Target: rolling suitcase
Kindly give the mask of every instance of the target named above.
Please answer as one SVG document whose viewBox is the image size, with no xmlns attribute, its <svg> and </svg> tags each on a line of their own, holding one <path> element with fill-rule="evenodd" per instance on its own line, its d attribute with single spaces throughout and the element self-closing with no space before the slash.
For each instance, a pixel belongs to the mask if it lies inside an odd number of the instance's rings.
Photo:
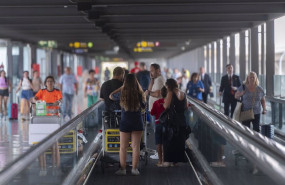
<svg viewBox="0 0 285 185">
<path fill-rule="evenodd" d="M 18 104 L 14 103 L 13 104 L 9 104 L 8 107 L 8 115 L 9 119 L 18 119 Z"/>
</svg>

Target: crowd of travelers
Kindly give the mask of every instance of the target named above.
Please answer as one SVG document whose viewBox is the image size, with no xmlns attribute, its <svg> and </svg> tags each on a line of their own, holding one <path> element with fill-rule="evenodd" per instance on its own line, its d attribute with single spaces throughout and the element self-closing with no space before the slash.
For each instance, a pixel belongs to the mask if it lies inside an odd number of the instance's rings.
<svg viewBox="0 0 285 185">
<path fill-rule="evenodd" d="M 144 62 L 135 62 L 135 67 L 129 71 L 126 70 L 121 67 L 116 67 L 112 72 L 112 79 L 110 79 L 110 71 L 106 68 L 104 75 L 105 82 L 100 87 L 100 82 L 95 76 L 95 71 L 90 69 L 88 78 L 83 85 L 83 92 L 89 107 L 99 100 L 103 100 L 105 104 L 105 111 L 109 112 L 121 110 L 121 119 L 119 127 L 120 131 L 120 169 L 115 173 L 118 175 L 126 175 L 126 156 L 130 138 L 132 142 L 133 156 L 131 173 L 139 176 L 138 163 L 140 152 L 140 144 L 142 133 L 144 129 L 143 119 L 141 111 L 146 110 L 148 117 L 148 121 L 153 128 L 155 133 L 156 155 L 158 160 L 157 167 L 164 167 L 174 166 L 181 162 L 186 162 L 184 153 L 187 136 L 187 126 L 185 112 L 188 108 L 186 95 L 208 104 L 208 96 L 213 97 L 211 77 L 205 72 L 205 68 L 201 67 L 199 72 L 193 72 L 190 78 L 190 72 L 183 68 L 181 73 L 178 69 L 171 70 L 166 68 L 161 69 L 160 65 L 154 63 L 150 65 L 149 70 Z M 71 67 L 65 67 L 65 73 L 60 77 L 58 85 L 59 89 L 55 88 L 56 84 L 53 76 L 47 76 L 43 83 L 37 70 L 33 72 L 33 79 L 30 79 L 28 70 L 23 72 L 23 76 L 18 85 L 16 92 L 21 90 L 21 118 L 24 120 L 29 119 L 29 104 L 38 100 L 43 100 L 56 106 L 62 105 L 62 111 L 63 117 L 67 122 L 72 116 L 72 104 L 73 98 L 78 92 L 78 82 L 76 77 L 71 71 Z M 234 73 L 233 65 L 229 64 L 226 67 L 227 74 L 221 78 L 219 93 L 224 104 L 224 115 L 233 117 L 238 99 L 242 102 L 241 112 L 251 111 L 251 118 L 242 120 L 242 124 L 248 127 L 252 121 L 254 131 L 259 132 L 260 114 L 266 114 L 265 97 L 264 90 L 259 86 L 259 82 L 255 72 L 250 72 L 243 84 L 240 77 Z M 7 104 L 8 97 L 11 90 L 11 85 L 6 76 L 5 71 L 0 71 L 0 110 L 1 116 L 7 116 L 8 109 Z M 222 136 L 218 136 L 220 141 L 218 146 L 219 154 L 218 159 L 212 162 L 210 166 L 217 167 L 224 167 L 225 165 L 222 160 L 224 147 L 226 143 Z M 172 135 L 168 132 L 166 126 L 160 119 L 163 113 L 172 109 L 174 116 L 172 120 Z"/>
</svg>

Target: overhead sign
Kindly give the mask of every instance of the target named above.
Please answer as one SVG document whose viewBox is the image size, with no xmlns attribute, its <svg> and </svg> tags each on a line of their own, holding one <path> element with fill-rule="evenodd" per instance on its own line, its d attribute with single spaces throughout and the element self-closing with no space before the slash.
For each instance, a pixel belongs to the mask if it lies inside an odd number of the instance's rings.
<svg viewBox="0 0 285 185">
<path fill-rule="evenodd" d="M 50 48 L 57 48 L 57 42 L 53 40 L 40 40 L 42 41 L 38 41 L 38 45 L 41 47 Z"/>
<path fill-rule="evenodd" d="M 153 52 L 153 49 L 150 47 L 137 47 L 139 48 L 134 48 L 134 52 L 140 52 L 138 53 L 143 52 Z"/>
<path fill-rule="evenodd" d="M 78 54 L 87 53 L 88 51 L 88 49 L 82 49 L 78 48 L 80 49 L 74 49 L 72 50 L 73 52 Z"/>
<path fill-rule="evenodd" d="M 140 41 L 142 42 L 137 42 L 136 47 L 132 50 L 135 52 L 153 52 L 153 49 L 151 48 L 158 47 L 160 46 L 160 42 L 156 41 L 157 42 L 147 41 Z"/>
<path fill-rule="evenodd" d="M 84 48 L 82 49 L 87 48 L 92 48 L 93 47 L 93 43 L 91 42 L 71 42 L 70 44 L 69 42 L 69 47 L 72 48 Z"/>
<path fill-rule="evenodd" d="M 156 47 L 160 46 L 160 42 L 156 41 L 158 42 L 146 41 L 140 41 L 142 42 L 137 42 L 136 46 L 139 47 L 145 48 L 148 47 Z"/>
</svg>

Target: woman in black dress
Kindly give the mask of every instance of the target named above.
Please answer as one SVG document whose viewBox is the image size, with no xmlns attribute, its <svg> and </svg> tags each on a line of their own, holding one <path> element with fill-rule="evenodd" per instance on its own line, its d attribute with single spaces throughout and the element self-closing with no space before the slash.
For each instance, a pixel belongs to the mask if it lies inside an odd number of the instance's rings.
<svg viewBox="0 0 285 185">
<path fill-rule="evenodd" d="M 172 124 L 173 132 L 170 137 L 170 135 L 166 134 L 163 141 L 164 156 L 164 160 L 165 162 L 163 166 L 167 167 L 168 166 L 175 164 L 179 162 L 186 162 L 185 153 L 184 154 L 185 149 L 186 133 L 186 119 L 184 113 L 185 109 L 186 111 L 187 102 L 185 93 L 178 89 L 178 85 L 176 81 L 173 79 L 168 79 L 166 82 L 166 86 L 168 90 L 167 96 L 164 105 L 165 109 L 170 108 L 168 107 L 173 106 L 175 113 L 174 120 Z"/>
<path fill-rule="evenodd" d="M 143 127 L 143 118 L 141 113 L 141 109 L 143 108 L 146 101 L 145 95 L 134 74 L 127 74 L 123 86 L 110 94 L 110 99 L 115 100 L 120 100 L 120 104 L 122 109 L 121 115 L 120 130 L 120 164 L 121 168 L 115 173 L 118 175 L 126 175 L 126 160 L 127 150 L 129 146 L 130 137 L 132 142 L 131 146 L 133 151 L 132 160 L 132 169 L 131 171 L 132 175 L 138 175 L 140 174 L 137 168 L 139 159 L 140 151 L 140 143 L 142 135 Z"/>
</svg>

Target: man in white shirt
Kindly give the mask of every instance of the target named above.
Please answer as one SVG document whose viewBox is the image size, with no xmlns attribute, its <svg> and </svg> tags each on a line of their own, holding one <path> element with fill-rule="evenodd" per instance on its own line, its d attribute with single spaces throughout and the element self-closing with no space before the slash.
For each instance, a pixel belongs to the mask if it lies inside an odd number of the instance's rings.
<svg viewBox="0 0 285 185">
<path fill-rule="evenodd" d="M 161 70 L 159 65 L 154 63 L 155 64 L 151 64 L 150 69 L 150 74 L 151 80 L 149 85 L 148 90 L 145 91 L 145 95 L 148 96 L 149 96 L 149 105 L 148 110 L 150 111 L 152 108 L 155 101 L 161 98 L 162 98 L 161 93 L 161 89 L 165 84 L 165 80 L 162 76 L 161 74 Z M 148 111 L 148 113 L 152 119 L 150 120 L 153 128 L 155 131 L 155 117 L 150 115 Z M 157 152 L 156 154 L 149 156 L 153 159 L 158 159 L 158 157 Z"/>
<path fill-rule="evenodd" d="M 161 95 L 160 91 L 162 87 L 163 87 L 165 83 L 165 79 L 162 77 L 160 67 L 158 64 L 151 64 L 150 69 L 150 75 L 151 79 L 150 84 L 148 90 L 145 91 L 145 95 L 148 96 L 149 96 L 149 110 L 151 110 L 154 102 L 155 101 L 161 98 L 162 98 Z"/>
</svg>

